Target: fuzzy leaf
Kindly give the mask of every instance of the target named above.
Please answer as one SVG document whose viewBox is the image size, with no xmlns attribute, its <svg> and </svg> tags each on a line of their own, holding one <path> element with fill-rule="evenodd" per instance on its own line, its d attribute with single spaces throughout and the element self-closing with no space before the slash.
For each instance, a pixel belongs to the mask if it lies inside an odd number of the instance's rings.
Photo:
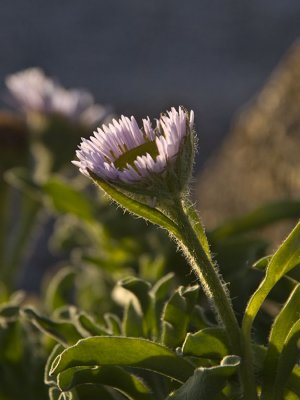
<svg viewBox="0 0 300 400">
<path fill-rule="evenodd" d="M 77 342 L 82 337 L 72 322 L 68 321 L 54 321 L 48 318 L 38 315 L 33 309 L 29 308 L 23 308 L 22 311 L 23 315 L 27 317 L 38 329 L 52 337 L 64 346 L 73 344 Z"/>
<path fill-rule="evenodd" d="M 106 323 L 108 329 L 111 334 L 115 336 L 121 336 L 122 334 L 122 325 L 120 320 L 119 317 L 114 314 L 110 313 L 106 313 L 105 315 L 104 313 L 104 319 Z"/>
<path fill-rule="evenodd" d="M 298 394 L 298 398 L 300 398 L 300 368 L 299 366 L 295 366 L 293 370 L 291 375 L 287 383 L 287 388 L 294 392 L 297 396 Z"/>
<path fill-rule="evenodd" d="M 5 365 L 5 363 L 14 364 L 20 363 L 24 355 L 26 346 L 26 342 L 24 340 L 24 332 L 20 321 L 19 319 L 6 323 L 0 325 L 0 366 Z"/>
<path fill-rule="evenodd" d="M 272 255 L 268 255 L 259 259 L 253 264 L 253 268 L 255 268 L 259 270 L 266 270 L 267 267 L 272 258 Z"/>
<path fill-rule="evenodd" d="M 69 267 L 67 267 L 58 271 L 47 285 L 45 297 L 45 302 L 49 310 L 52 311 L 67 304 L 70 304 L 71 300 L 71 296 L 74 283 L 74 279 L 76 275 L 74 269 Z"/>
<path fill-rule="evenodd" d="M 198 287 L 193 287 L 187 288 L 179 287 L 179 289 L 177 290 L 166 304 L 162 316 L 162 342 L 167 346 L 173 348 L 182 345 L 187 332 L 188 326 L 193 308 L 194 308 L 196 297 L 198 294 Z"/>
<path fill-rule="evenodd" d="M 190 316 L 190 323 L 193 328 L 193 330 L 201 330 L 207 328 L 214 326 L 213 325 L 207 318 L 205 314 L 205 309 L 198 305 L 196 305 L 193 310 Z"/>
<path fill-rule="evenodd" d="M 18 305 L 10 304 L 9 303 L 1 306 L 0 307 L 0 319 L 6 320 L 8 321 L 12 321 L 17 319 L 19 315 L 20 308 Z"/>
<path fill-rule="evenodd" d="M 71 396 L 63 399 L 58 399 L 61 400 L 103 400 L 118 400 L 120 399 L 119 395 L 118 397 L 114 395 L 113 391 L 103 385 L 95 385 L 83 384 L 85 385 L 80 385 L 75 388 L 72 392 L 65 392 L 61 394 L 71 394 Z"/>
<path fill-rule="evenodd" d="M 267 268 L 265 277 L 256 291 L 252 296 L 247 306 L 243 322 L 243 330 L 246 336 L 250 336 L 251 327 L 254 319 L 263 302 L 271 290 L 275 285 L 283 276 L 297 265 L 300 263 L 300 224 L 299 222 L 294 229 L 282 244 L 273 256 L 270 261 Z"/>
<path fill-rule="evenodd" d="M 237 372 L 240 362 L 240 358 L 236 356 L 231 355 L 225 357 L 222 361 L 220 365 L 214 367 L 206 368 L 201 367 L 196 369 L 193 376 L 192 376 L 175 392 L 168 396 L 166 400 L 213 400 L 221 391 L 226 384 L 228 378 Z"/>
<path fill-rule="evenodd" d="M 51 373 L 55 375 L 69 368 L 80 366 L 127 366 L 149 370 L 168 376 L 178 381 L 183 382 L 192 374 L 194 369 L 191 364 L 167 348 L 156 343 L 143 339 L 119 337 L 94 337 L 80 340 L 76 345 L 68 348 L 59 355 L 53 363 Z"/>
<path fill-rule="evenodd" d="M 190 355 L 199 357 L 216 358 L 222 358 L 228 355 L 228 345 L 225 333 L 223 329 L 219 328 L 207 328 L 195 333 L 188 333 L 185 339 L 184 343 L 182 347 L 182 351 L 184 355 Z"/>
<path fill-rule="evenodd" d="M 33 181 L 32 177 L 27 169 L 23 168 L 14 168 L 5 172 L 5 178 L 8 183 L 12 186 L 25 193 L 33 199 L 42 202 L 42 192 L 40 187 L 37 183 Z"/>
<path fill-rule="evenodd" d="M 279 358 L 277 374 L 276 379 L 274 385 L 274 400 L 281 400 L 283 396 L 284 390 L 292 373 L 293 368 L 299 360 L 300 354 L 300 318 L 291 328 L 288 335 L 286 339 L 281 353 Z"/>
<path fill-rule="evenodd" d="M 56 387 L 50 387 L 49 390 L 49 400 L 60 400 L 60 399 L 62 400 L 61 395 L 61 391 Z"/>
<path fill-rule="evenodd" d="M 127 398 L 135 400 L 155 400 L 149 389 L 143 382 L 134 375 L 129 373 L 122 368 L 114 366 L 106 366 L 104 367 L 76 367 L 68 369 L 59 374 L 57 379 L 59 388 L 63 391 L 68 391 L 74 388 L 75 386 L 85 384 L 99 384 L 111 387 L 124 394 Z"/>
<path fill-rule="evenodd" d="M 52 377 L 50 376 L 50 372 L 51 366 L 55 358 L 62 352 L 64 348 L 62 345 L 58 344 L 52 349 L 52 350 L 47 360 L 44 373 L 44 383 L 47 385 L 56 385 L 56 380 Z"/>
<path fill-rule="evenodd" d="M 153 337 L 160 337 L 161 321 L 162 313 L 165 303 L 166 299 L 171 291 L 174 285 L 174 273 L 169 273 L 157 281 L 150 291 L 150 296 L 152 300 L 152 311 L 151 330 Z"/>
<path fill-rule="evenodd" d="M 122 326 L 124 335 L 128 337 L 143 337 L 145 332 L 144 331 L 143 322 L 144 322 L 142 313 L 137 311 L 132 302 L 130 301 L 126 307 L 124 314 L 124 316 Z"/>
<path fill-rule="evenodd" d="M 281 278 L 289 282 L 289 284 L 295 287 L 297 286 L 298 282 L 300 282 L 300 274 L 299 268 L 299 264 L 298 264 L 290 271 L 285 275 Z M 270 254 L 259 259 L 253 264 L 253 268 L 264 271 L 267 267 L 272 257 Z"/>
<path fill-rule="evenodd" d="M 289 331 L 299 318 L 300 300 L 300 283 L 293 291 L 280 313 L 277 316 L 273 324 L 270 334 L 269 342 L 264 364 L 263 371 L 262 398 L 266 400 L 273 400 L 275 393 L 274 383 L 276 376 L 279 359 L 284 346 L 285 341 L 289 334 Z"/>
<path fill-rule="evenodd" d="M 127 210 L 145 219 L 166 229 L 173 234 L 178 238 L 182 237 L 181 236 L 179 229 L 173 221 L 159 211 L 146 205 L 136 201 L 122 193 L 111 185 L 98 177 L 93 177 L 94 182 L 113 200 L 118 203 Z"/>
<path fill-rule="evenodd" d="M 63 213 L 68 213 L 88 222 L 94 222 L 94 216 L 93 199 L 89 199 L 82 190 L 78 190 L 73 186 L 57 177 L 51 177 L 43 186 L 44 193 L 48 194 L 48 200 L 50 200 L 53 206 L 58 212 Z"/>
<path fill-rule="evenodd" d="M 77 322 L 80 326 L 82 328 L 92 336 L 108 335 L 110 332 L 104 327 L 95 322 L 89 315 L 83 312 L 80 312 L 77 316 Z"/>
<path fill-rule="evenodd" d="M 175 274 L 173 273 L 168 273 L 168 274 L 164 276 L 155 283 L 151 290 L 151 293 L 153 297 L 154 297 L 156 301 L 164 301 L 170 292 L 171 289 L 174 285 L 174 280 Z"/>
<path fill-rule="evenodd" d="M 263 369 L 267 350 L 265 346 L 259 345 L 253 345 L 253 350 L 255 370 L 257 375 L 262 377 L 265 372 Z M 300 368 L 297 366 L 295 366 L 292 371 L 289 377 L 287 382 L 286 387 L 289 391 L 291 391 L 300 397 Z"/>
<path fill-rule="evenodd" d="M 128 277 L 118 282 L 118 286 L 119 285 L 134 294 L 138 300 L 141 306 L 142 311 L 146 315 L 147 312 L 150 304 L 151 303 L 151 299 L 149 293 L 151 286 L 148 282 L 139 278 L 133 277 Z"/>
</svg>

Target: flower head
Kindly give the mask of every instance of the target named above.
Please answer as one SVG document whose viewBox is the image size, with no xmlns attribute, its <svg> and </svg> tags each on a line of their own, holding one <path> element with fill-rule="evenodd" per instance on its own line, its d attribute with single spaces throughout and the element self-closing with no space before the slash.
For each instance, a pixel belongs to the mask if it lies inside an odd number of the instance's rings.
<svg viewBox="0 0 300 400">
<path fill-rule="evenodd" d="M 95 176 L 114 184 L 129 187 L 138 187 L 142 185 L 145 189 L 145 182 L 149 187 L 160 176 L 171 171 L 179 158 L 187 138 L 191 136 L 194 119 L 193 110 L 189 113 L 181 107 L 177 110 L 173 108 L 157 120 L 154 129 L 149 118 L 143 119 L 143 129 L 139 127 L 134 117 L 129 118 L 122 116 L 118 121 L 114 120 L 108 126 L 104 125 L 100 128 L 88 139 L 83 139 L 76 153 L 79 161 L 73 161 L 84 175 L 90 176 L 91 172 Z"/>
<path fill-rule="evenodd" d="M 35 112 L 49 114 L 60 114 L 72 120 L 81 122 L 87 125 L 92 125 L 102 120 L 107 114 L 107 110 L 105 107 L 95 104 L 91 94 L 83 90 L 76 89 L 68 90 L 53 80 L 47 77 L 41 69 L 37 68 L 30 68 L 11 75 L 6 78 L 6 85 L 8 89 L 8 99 L 9 103 L 25 113 Z"/>
</svg>

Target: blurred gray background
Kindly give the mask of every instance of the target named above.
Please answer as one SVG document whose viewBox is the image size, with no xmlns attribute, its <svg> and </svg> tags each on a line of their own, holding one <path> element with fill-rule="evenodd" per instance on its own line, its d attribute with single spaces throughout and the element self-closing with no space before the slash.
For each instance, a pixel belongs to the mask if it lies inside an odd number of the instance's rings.
<svg viewBox="0 0 300 400">
<path fill-rule="evenodd" d="M 118 113 L 156 116 L 171 105 L 182 104 L 195 110 L 197 117 L 197 125 L 201 148 L 200 159 L 205 159 L 228 131 L 230 121 L 234 113 L 257 92 L 287 49 L 300 33 L 300 0 L 294 0 L 191 0 L 187 1 L 173 0 L 88 0 L 43 1 L 39 0 L 1 0 L 0 25 L 0 44 L 1 52 L 0 75 L 0 90 L 4 89 L 3 80 L 6 75 L 31 66 L 41 66 L 48 74 L 57 78 L 67 87 L 83 87 L 92 91 L 100 103 L 113 105 Z"/>
</svg>

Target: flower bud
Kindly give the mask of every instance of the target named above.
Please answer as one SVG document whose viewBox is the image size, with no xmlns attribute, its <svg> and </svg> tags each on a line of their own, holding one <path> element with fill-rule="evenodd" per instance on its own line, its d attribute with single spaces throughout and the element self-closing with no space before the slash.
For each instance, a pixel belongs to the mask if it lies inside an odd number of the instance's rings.
<svg viewBox="0 0 300 400">
<path fill-rule="evenodd" d="M 7 102 L 15 108 L 27 115 L 32 113 L 34 114 L 59 115 L 63 116 L 71 121 L 87 126 L 95 126 L 96 123 L 105 119 L 110 112 L 109 108 L 94 103 L 94 97 L 88 92 L 81 89 L 66 89 L 54 80 L 46 76 L 42 70 L 38 68 L 30 68 L 8 76 L 5 81 L 8 91 L 6 96 Z"/>
</svg>

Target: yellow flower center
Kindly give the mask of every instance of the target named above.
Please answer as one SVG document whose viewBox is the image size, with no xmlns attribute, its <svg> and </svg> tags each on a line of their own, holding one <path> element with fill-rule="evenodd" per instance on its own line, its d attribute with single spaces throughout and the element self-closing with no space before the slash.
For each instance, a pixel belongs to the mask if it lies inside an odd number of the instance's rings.
<svg viewBox="0 0 300 400">
<path fill-rule="evenodd" d="M 139 146 L 128 150 L 124 153 L 116 160 L 114 162 L 115 167 L 119 169 L 119 170 L 123 170 L 125 169 L 127 164 L 128 164 L 135 168 L 134 162 L 138 156 L 142 156 L 147 154 L 148 152 L 154 160 L 158 155 L 158 150 L 155 141 L 147 141 Z"/>
</svg>

